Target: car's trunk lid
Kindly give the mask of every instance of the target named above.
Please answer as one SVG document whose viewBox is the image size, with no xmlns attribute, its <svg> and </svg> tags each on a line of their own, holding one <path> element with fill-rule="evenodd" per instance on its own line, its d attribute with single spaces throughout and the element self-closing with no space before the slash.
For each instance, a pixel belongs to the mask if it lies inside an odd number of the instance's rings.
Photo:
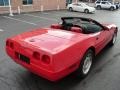
<svg viewBox="0 0 120 90">
<path fill-rule="evenodd" d="M 44 50 L 51 52 L 56 52 L 64 49 L 70 46 L 71 45 L 72 45 L 77 42 L 84 39 L 86 36 L 86 35 L 78 33 L 68 32 L 70 31 L 58 30 L 48 30 L 50 29 L 46 30 L 44 31 L 46 32 L 42 33 L 36 34 L 34 31 L 28 34 L 27 32 L 26 35 L 24 34 L 17 36 L 20 38 L 17 40 L 21 40 L 19 41 L 24 42 L 31 45 L 41 49 Z M 43 32 L 42 30 L 39 32 Z"/>
</svg>

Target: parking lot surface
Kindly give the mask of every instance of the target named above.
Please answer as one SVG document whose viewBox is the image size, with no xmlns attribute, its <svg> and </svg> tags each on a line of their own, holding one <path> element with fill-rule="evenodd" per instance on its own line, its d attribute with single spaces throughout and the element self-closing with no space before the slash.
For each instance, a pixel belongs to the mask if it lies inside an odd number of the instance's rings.
<svg viewBox="0 0 120 90">
<path fill-rule="evenodd" d="M 116 44 L 112 47 L 106 47 L 96 58 L 91 72 L 88 76 L 88 77 L 83 80 L 82 81 L 78 75 L 77 77 L 75 73 L 74 73 L 66 77 L 60 81 L 55 83 L 51 82 L 29 72 L 29 71 L 17 64 L 10 58 L 6 55 L 5 50 L 5 41 L 7 37 L 13 36 L 17 34 L 37 28 L 42 27 L 49 27 L 51 24 L 60 22 L 60 18 L 64 16 L 71 16 L 88 17 L 96 20 L 102 23 L 113 23 L 117 25 L 119 29 L 120 27 L 120 10 L 112 11 L 103 10 L 99 10 L 94 14 L 87 14 L 76 12 L 71 12 L 63 10 L 64 11 L 50 11 L 42 12 L 26 13 L 18 15 L 13 15 L 15 16 L 11 17 L 7 15 L 1 15 L 0 18 L 0 90 L 120 90 L 120 41 L 120 34 L 118 31 L 118 36 Z"/>
</svg>

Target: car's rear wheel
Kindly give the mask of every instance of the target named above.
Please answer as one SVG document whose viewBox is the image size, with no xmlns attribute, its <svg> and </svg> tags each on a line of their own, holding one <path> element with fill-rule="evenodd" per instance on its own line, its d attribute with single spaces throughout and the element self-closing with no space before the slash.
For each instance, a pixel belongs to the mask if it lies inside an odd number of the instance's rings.
<svg viewBox="0 0 120 90">
<path fill-rule="evenodd" d="M 100 10 L 101 8 L 101 6 L 97 6 L 97 9 Z"/>
<path fill-rule="evenodd" d="M 110 10 L 113 11 L 114 9 L 114 7 L 110 7 Z"/>
<path fill-rule="evenodd" d="M 115 44 L 117 38 L 117 34 L 116 32 L 113 36 L 112 40 L 110 41 L 109 45 L 112 46 Z"/>
<path fill-rule="evenodd" d="M 78 70 L 80 77 L 84 78 L 85 77 L 87 76 L 91 69 L 92 64 L 94 57 L 94 51 L 91 49 L 87 50 L 87 51 L 83 57 L 83 58 L 80 64 L 80 68 Z"/>
<path fill-rule="evenodd" d="M 84 10 L 85 13 L 89 13 L 89 10 L 87 9 Z"/>
<path fill-rule="evenodd" d="M 73 8 L 71 7 L 70 6 L 69 11 L 73 11 Z"/>
</svg>

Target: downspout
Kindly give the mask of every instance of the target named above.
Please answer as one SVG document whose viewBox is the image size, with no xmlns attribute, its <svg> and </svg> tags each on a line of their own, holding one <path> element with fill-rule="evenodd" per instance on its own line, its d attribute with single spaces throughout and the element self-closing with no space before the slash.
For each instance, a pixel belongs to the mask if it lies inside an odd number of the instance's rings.
<svg viewBox="0 0 120 90">
<path fill-rule="evenodd" d="M 9 13 L 10 11 L 9 15 L 11 16 L 14 16 L 12 11 L 11 2 L 10 0 L 9 1 Z"/>
</svg>

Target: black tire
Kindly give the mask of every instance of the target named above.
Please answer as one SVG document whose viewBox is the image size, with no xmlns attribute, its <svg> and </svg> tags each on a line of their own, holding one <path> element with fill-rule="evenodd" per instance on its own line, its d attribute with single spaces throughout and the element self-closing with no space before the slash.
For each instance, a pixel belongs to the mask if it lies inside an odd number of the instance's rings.
<svg viewBox="0 0 120 90">
<path fill-rule="evenodd" d="M 114 7 L 110 7 L 110 10 L 113 11 L 114 9 Z"/>
<path fill-rule="evenodd" d="M 84 10 L 85 13 L 89 13 L 89 10 L 87 9 Z"/>
<path fill-rule="evenodd" d="M 71 7 L 69 7 L 69 11 L 73 11 L 73 8 Z"/>
<path fill-rule="evenodd" d="M 80 66 L 77 72 L 78 72 L 78 74 L 81 78 L 85 78 L 89 73 L 91 69 L 92 63 L 95 55 L 93 54 L 95 54 L 93 50 L 92 49 L 88 49 L 90 50 L 87 50 L 83 57 L 82 62 L 81 60 Z M 84 72 L 84 68 L 85 62 L 88 57 L 89 54 L 91 57 L 91 64 L 88 71 L 86 72 Z"/>
<path fill-rule="evenodd" d="M 113 36 L 112 40 L 110 41 L 109 46 L 113 46 L 115 43 L 117 38 L 117 34 L 116 32 Z"/>
<path fill-rule="evenodd" d="M 96 7 L 98 11 L 99 10 L 101 9 L 101 6 L 98 6 Z"/>
</svg>

